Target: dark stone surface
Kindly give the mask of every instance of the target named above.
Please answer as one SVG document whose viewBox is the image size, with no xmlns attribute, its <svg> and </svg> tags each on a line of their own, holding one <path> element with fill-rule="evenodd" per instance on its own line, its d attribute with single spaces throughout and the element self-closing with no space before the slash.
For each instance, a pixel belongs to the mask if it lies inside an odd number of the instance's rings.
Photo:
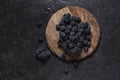
<svg viewBox="0 0 120 80">
<path fill-rule="evenodd" d="M 120 5 L 120 1 L 118 0 L 74 0 L 22 0 L 0 0 L 0 80 L 120 80 L 120 8 L 119 10 Z M 46 63 L 43 63 L 34 57 L 34 53 L 36 49 L 39 45 L 41 46 L 45 46 L 42 42 L 42 44 L 38 43 L 38 39 L 41 37 L 44 38 L 45 27 L 51 15 L 52 14 L 58 9 L 67 5 L 78 5 L 83 7 L 87 9 L 91 12 L 92 12 L 98 21 L 100 25 L 102 34 L 101 35 L 101 39 L 100 44 L 93 56 L 85 60 L 80 62 L 79 66 L 76 70 L 73 65 L 63 62 L 53 55 L 51 57 Z M 64 68 L 68 66 L 69 72 L 68 76 L 64 74 Z M 36 27 L 36 24 L 40 22 L 43 23 L 42 27 L 40 28 Z"/>
</svg>

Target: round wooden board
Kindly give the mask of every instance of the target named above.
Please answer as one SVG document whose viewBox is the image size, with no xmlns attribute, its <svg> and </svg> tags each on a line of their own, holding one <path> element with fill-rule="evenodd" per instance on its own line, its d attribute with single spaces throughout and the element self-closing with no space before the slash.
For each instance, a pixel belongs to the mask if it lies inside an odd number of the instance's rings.
<svg viewBox="0 0 120 80">
<path fill-rule="evenodd" d="M 67 55 L 66 60 L 67 61 L 79 60 L 83 59 L 88 56 L 91 55 L 96 48 L 98 44 L 100 36 L 100 29 L 98 23 L 95 18 L 90 12 L 83 8 L 76 6 L 68 6 L 66 7 L 65 7 L 55 12 L 51 17 L 47 25 L 46 30 L 46 39 L 49 47 L 53 53 L 59 57 L 61 57 L 64 51 L 60 48 L 59 48 L 57 43 L 59 38 L 59 31 L 56 30 L 56 26 L 60 21 L 63 15 L 67 13 L 69 13 L 74 16 L 78 16 L 80 17 L 82 22 L 88 22 L 90 24 L 91 30 L 91 36 L 92 34 L 91 39 L 91 46 L 88 51 L 89 52 L 84 52 L 84 51 L 83 49 L 79 56 L 75 56 L 74 58 L 69 55 Z"/>
</svg>

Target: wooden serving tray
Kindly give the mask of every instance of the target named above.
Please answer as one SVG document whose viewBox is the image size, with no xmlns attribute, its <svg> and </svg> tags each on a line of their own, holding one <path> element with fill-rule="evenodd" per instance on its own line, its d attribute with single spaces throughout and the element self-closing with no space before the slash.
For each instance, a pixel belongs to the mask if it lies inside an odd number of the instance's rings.
<svg viewBox="0 0 120 80">
<path fill-rule="evenodd" d="M 74 57 L 72 57 L 69 55 L 68 54 L 65 60 L 68 61 L 79 60 L 83 59 L 88 56 L 91 55 L 96 48 L 98 44 L 100 36 L 100 28 L 98 24 L 98 23 L 95 18 L 90 12 L 85 9 L 78 6 L 68 6 L 66 7 L 65 7 L 55 12 L 51 17 L 47 25 L 46 30 L 46 39 L 49 47 L 53 53 L 59 57 L 61 57 L 63 53 L 63 49 L 59 48 L 57 43 L 59 38 L 59 31 L 56 30 L 56 26 L 60 21 L 64 14 L 69 13 L 74 16 L 78 16 L 80 17 L 82 22 L 88 22 L 90 24 L 91 30 L 91 46 L 88 51 L 89 52 L 84 52 L 84 50 L 81 51 L 83 52 L 79 53 L 81 54 Z"/>
</svg>

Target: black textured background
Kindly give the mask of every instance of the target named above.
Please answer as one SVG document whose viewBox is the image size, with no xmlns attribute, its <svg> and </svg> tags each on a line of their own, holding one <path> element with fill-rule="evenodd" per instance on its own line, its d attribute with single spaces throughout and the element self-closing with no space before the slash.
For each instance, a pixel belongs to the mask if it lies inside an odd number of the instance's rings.
<svg viewBox="0 0 120 80">
<path fill-rule="evenodd" d="M 0 0 L 0 80 L 120 80 L 120 1 L 118 0 Z M 46 63 L 43 63 L 35 58 L 34 55 L 33 55 L 36 49 L 39 45 L 43 46 L 44 44 L 37 43 L 39 38 L 44 38 L 45 27 L 51 15 L 58 9 L 67 5 L 76 5 L 81 6 L 89 10 L 95 16 L 98 21 L 101 28 L 101 33 L 102 31 L 100 44 L 93 56 L 81 62 L 80 61 L 79 68 L 75 69 L 72 64 L 70 64 L 63 62 L 53 55 L 51 57 Z M 70 71 L 68 75 L 64 75 L 63 71 L 65 67 L 68 67 L 69 71 Z M 40 22 L 43 23 L 42 27 L 37 29 L 36 24 Z"/>
</svg>

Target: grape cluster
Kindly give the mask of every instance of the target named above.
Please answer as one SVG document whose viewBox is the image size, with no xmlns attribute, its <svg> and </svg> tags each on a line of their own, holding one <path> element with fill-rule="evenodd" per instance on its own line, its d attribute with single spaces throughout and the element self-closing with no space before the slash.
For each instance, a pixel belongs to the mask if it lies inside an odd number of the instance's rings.
<svg viewBox="0 0 120 80">
<path fill-rule="evenodd" d="M 91 45 L 90 46 L 91 40 L 91 35 L 90 26 L 88 22 L 81 22 L 81 19 L 80 18 L 75 16 L 71 16 L 71 14 L 69 13 L 65 14 L 64 14 L 59 24 L 56 25 L 56 30 L 59 31 L 59 35 L 58 46 L 63 49 L 65 53 L 68 53 L 72 55 L 80 53 L 83 48 L 85 52 L 87 52 L 89 48 Z"/>
<path fill-rule="evenodd" d="M 41 47 L 40 46 L 36 52 L 36 57 L 40 59 L 41 60 L 42 60 L 46 61 L 50 56 L 51 52 L 49 50 L 45 50 L 45 48 Z"/>
</svg>

